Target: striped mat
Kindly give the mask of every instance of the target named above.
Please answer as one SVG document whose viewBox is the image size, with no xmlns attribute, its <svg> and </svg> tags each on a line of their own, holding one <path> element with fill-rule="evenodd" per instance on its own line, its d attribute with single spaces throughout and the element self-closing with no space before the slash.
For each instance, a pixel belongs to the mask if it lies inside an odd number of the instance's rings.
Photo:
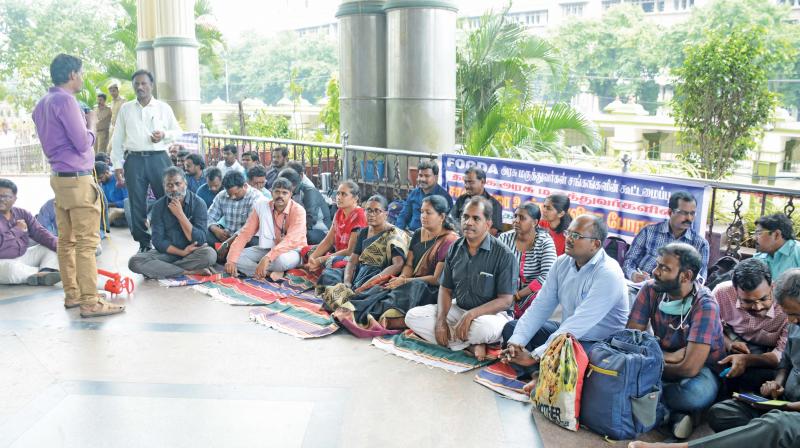
<svg viewBox="0 0 800 448">
<path fill-rule="evenodd" d="M 222 302 L 234 305 L 254 306 L 249 315 L 252 321 L 283 333 L 305 339 L 325 336 L 337 331 L 338 326 L 328 312 L 322 309 L 322 300 L 313 294 L 302 292 L 290 286 L 264 281 L 251 279 L 225 278 L 218 281 L 194 286 L 194 289 Z"/>
<path fill-rule="evenodd" d="M 182 276 L 164 279 L 158 279 L 159 286 L 170 287 L 191 286 L 219 280 L 228 276 L 224 273 L 219 273 L 205 276 L 203 275 L 182 275 Z"/>
<path fill-rule="evenodd" d="M 496 355 L 491 359 L 480 361 L 463 351 L 453 351 L 445 347 L 425 341 L 410 330 L 396 335 L 389 335 L 373 338 L 372 345 L 379 349 L 402 358 L 428 366 L 442 369 L 454 373 L 463 373 L 489 364 L 495 361 L 499 350 L 495 353 L 490 349 L 490 355 Z"/>
<path fill-rule="evenodd" d="M 292 269 L 285 272 L 285 281 L 288 285 L 301 291 L 306 291 L 314 288 L 320 276 L 303 269 Z"/>
<path fill-rule="evenodd" d="M 474 378 L 475 382 L 484 386 L 507 398 L 517 401 L 524 402 L 530 402 L 530 396 L 523 391 L 524 382 L 517 379 L 517 374 L 511 366 L 500 362 L 497 362 L 480 370 Z"/>
</svg>

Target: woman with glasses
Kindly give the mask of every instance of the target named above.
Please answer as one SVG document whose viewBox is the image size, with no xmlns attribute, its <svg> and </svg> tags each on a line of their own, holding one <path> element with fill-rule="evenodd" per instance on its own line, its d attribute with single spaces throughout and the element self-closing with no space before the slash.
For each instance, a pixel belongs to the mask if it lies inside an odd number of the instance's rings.
<svg viewBox="0 0 800 448">
<path fill-rule="evenodd" d="M 519 319 L 535 298 L 545 281 L 550 269 L 557 257 L 554 243 L 547 230 L 538 226 L 541 216 L 541 212 L 538 206 L 531 202 L 525 202 L 515 212 L 513 223 L 513 229 L 500 235 L 499 240 L 509 247 L 514 254 L 519 266 L 520 289 L 514 295 L 514 318 Z"/>
<path fill-rule="evenodd" d="M 547 230 L 554 243 L 557 256 L 564 255 L 566 239 L 565 233 L 567 229 L 572 221 L 571 215 L 569 214 L 570 202 L 569 198 L 563 194 L 552 194 L 546 198 L 541 210 L 542 218 L 539 222 L 539 226 Z"/>
<path fill-rule="evenodd" d="M 405 261 L 408 249 L 408 237 L 406 233 L 387 222 L 387 201 L 382 195 L 373 195 L 366 203 L 366 214 L 368 226 L 358 231 L 353 251 L 342 274 L 340 270 L 329 269 L 325 270 L 319 284 L 324 286 L 319 292 L 323 292 L 323 298 L 330 309 L 334 310 L 343 304 L 353 295 L 353 291 L 360 292 L 359 288 L 378 284 L 400 273 Z M 326 289 L 326 285 L 335 285 Z"/>
<path fill-rule="evenodd" d="M 367 221 L 364 209 L 358 206 L 360 190 L 358 185 L 354 181 L 346 180 L 339 185 L 336 195 L 336 203 L 338 208 L 334 216 L 333 224 L 322 241 L 316 246 L 309 246 L 305 252 L 310 254 L 304 267 L 311 272 L 318 272 L 324 268 L 343 269 L 347 263 L 347 259 L 353 252 L 356 242 L 356 231 L 367 226 Z"/>
<path fill-rule="evenodd" d="M 420 213 L 421 227 L 413 234 L 407 259 L 400 275 L 390 281 L 384 286 L 377 286 L 353 297 L 335 312 L 334 316 L 357 336 L 372 337 L 376 331 L 394 330 L 407 328 L 404 321 L 406 312 L 413 307 L 437 303 L 439 280 L 444 265 L 444 261 L 449 249 L 458 238 L 454 225 L 448 215 L 448 203 L 443 197 L 436 195 L 423 198 Z"/>
</svg>

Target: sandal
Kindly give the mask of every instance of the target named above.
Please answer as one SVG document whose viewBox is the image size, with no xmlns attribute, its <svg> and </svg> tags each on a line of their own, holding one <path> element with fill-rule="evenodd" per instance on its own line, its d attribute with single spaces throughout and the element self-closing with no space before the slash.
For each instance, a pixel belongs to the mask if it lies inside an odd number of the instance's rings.
<svg viewBox="0 0 800 448">
<path fill-rule="evenodd" d="M 99 299 L 96 303 L 90 306 L 86 306 L 81 305 L 81 310 L 80 315 L 84 318 L 106 316 L 124 312 L 125 306 L 108 302 L 103 299 Z"/>
</svg>

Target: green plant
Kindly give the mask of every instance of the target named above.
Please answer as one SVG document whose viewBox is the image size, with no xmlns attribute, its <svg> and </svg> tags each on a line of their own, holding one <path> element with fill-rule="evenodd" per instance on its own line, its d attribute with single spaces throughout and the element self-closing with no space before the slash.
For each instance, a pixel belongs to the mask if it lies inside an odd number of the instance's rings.
<svg viewBox="0 0 800 448">
<path fill-rule="evenodd" d="M 326 96 L 328 101 L 322 109 L 320 113 L 321 120 L 325 127 L 327 134 L 333 137 L 332 140 L 338 144 L 340 141 L 340 106 L 339 97 L 340 93 L 338 79 L 334 75 L 328 82 L 326 89 Z"/>
<path fill-rule="evenodd" d="M 286 116 L 273 115 L 267 114 L 264 110 L 259 110 L 251 116 L 246 118 L 246 128 L 250 136 L 286 139 L 295 138 L 290 128 L 289 120 Z M 236 128 L 233 133 L 236 134 Z"/>
</svg>

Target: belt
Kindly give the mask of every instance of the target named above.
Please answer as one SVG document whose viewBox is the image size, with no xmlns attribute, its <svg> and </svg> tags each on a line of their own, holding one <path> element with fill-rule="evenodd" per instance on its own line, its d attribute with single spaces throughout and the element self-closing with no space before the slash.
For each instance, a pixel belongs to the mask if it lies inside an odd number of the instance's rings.
<svg viewBox="0 0 800 448">
<path fill-rule="evenodd" d="M 147 156 L 165 154 L 166 152 L 165 150 L 161 150 L 141 151 L 132 151 L 128 150 L 127 153 L 128 155 L 132 155 Z"/>
<path fill-rule="evenodd" d="M 88 176 L 93 174 L 93 171 L 89 170 L 85 171 L 69 172 L 52 172 L 53 176 L 58 177 L 73 177 Z"/>
</svg>

